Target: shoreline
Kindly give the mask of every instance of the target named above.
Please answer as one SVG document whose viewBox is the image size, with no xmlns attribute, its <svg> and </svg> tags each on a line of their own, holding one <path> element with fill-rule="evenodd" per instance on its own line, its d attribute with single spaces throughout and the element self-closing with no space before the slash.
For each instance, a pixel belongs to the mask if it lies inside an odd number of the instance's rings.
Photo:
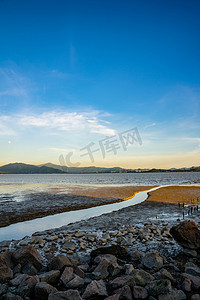
<svg viewBox="0 0 200 300">
<path fill-rule="evenodd" d="M 59 194 L 59 188 L 57 189 L 54 188 L 51 193 L 39 192 L 41 193 L 26 194 L 26 200 L 20 202 L 10 201 L 1 203 L 0 212 L 0 228 L 16 223 L 31 220 L 61 213 L 66 212 L 72 211 L 105 205 L 122 202 L 134 197 L 135 193 L 142 191 L 148 190 L 155 186 L 128 186 L 118 187 L 120 186 L 112 187 L 97 187 L 88 187 L 68 188 L 70 194 Z M 33 200 L 34 202 L 34 207 L 33 204 Z"/>
</svg>

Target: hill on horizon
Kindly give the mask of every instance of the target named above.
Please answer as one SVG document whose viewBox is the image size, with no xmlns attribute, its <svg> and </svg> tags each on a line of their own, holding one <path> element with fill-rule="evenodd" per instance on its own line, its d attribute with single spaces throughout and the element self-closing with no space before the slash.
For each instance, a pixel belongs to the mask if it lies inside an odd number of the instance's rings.
<svg viewBox="0 0 200 300">
<path fill-rule="evenodd" d="M 0 167 L 0 173 L 10 173 L 23 174 L 34 173 L 38 174 L 53 173 L 65 173 L 64 171 L 49 167 L 45 166 L 37 166 L 29 164 L 19 163 L 10 163 L 6 165 Z"/>
</svg>

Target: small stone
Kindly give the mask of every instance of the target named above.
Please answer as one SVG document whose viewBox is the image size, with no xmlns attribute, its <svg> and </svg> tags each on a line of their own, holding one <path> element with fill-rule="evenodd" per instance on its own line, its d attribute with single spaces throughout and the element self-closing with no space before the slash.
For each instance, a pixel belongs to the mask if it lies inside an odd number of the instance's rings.
<svg viewBox="0 0 200 300">
<path fill-rule="evenodd" d="M 51 270 L 51 271 L 44 273 L 40 274 L 39 277 L 39 278 L 41 282 L 45 282 L 52 285 L 56 285 L 58 283 L 60 275 L 60 271 L 58 270 Z"/>
<path fill-rule="evenodd" d="M 133 289 L 133 293 L 134 299 L 146 299 L 148 297 L 148 293 L 146 289 L 144 287 L 138 286 L 134 286 Z"/>
<path fill-rule="evenodd" d="M 104 284 L 103 280 L 99 280 L 99 281 L 94 280 L 87 286 L 85 291 L 84 292 L 82 297 L 85 299 L 92 297 L 106 297 L 108 296 L 105 284 Z"/>
<path fill-rule="evenodd" d="M 82 298 L 80 296 L 79 292 L 76 290 L 70 290 L 72 289 L 65 291 L 61 291 L 49 294 L 48 300 L 65 300 L 63 299 L 70 300 L 82 300 Z"/>
<path fill-rule="evenodd" d="M 163 258 L 159 252 L 157 251 L 153 251 L 155 252 L 150 252 L 145 254 L 145 255 L 142 259 L 142 263 L 146 268 L 151 269 L 158 270 L 162 268 L 163 264 L 164 263 Z"/>
<path fill-rule="evenodd" d="M 67 287 L 71 289 L 76 289 L 80 288 L 84 286 L 84 279 L 76 275 L 72 280 L 67 283 Z"/>
<path fill-rule="evenodd" d="M 172 291 L 171 282 L 168 280 L 165 279 L 161 280 L 156 280 L 152 281 L 148 284 L 147 289 L 148 292 L 151 296 L 156 297 L 162 294 L 167 294 L 171 292 Z"/>
<path fill-rule="evenodd" d="M 73 272 L 73 268 L 71 267 L 65 267 L 65 268 L 60 278 L 60 279 L 64 285 L 67 285 L 68 282 L 73 279 L 74 275 Z"/>
<path fill-rule="evenodd" d="M 58 255 L 54 257 L 51 261 L 49 265 L 49 269 L 52 270 L 62 270 L 67 266 L 72 266 L 72 264 L 70 260 L 69 260 L 67 256 L 60 254 L 58 254 Z"/>
<path fill-rule="evenodd" d="M 154 278 L 152 275 L 145 271 L 141 269 L 141 270 L 136 269 L 136 270 L 133 271 L 132 275 L 134 280 L 136 284 L 137 285 L 141 286 L 145 286 L 150 282 L 155 279 Z"/>
<path fill-rule="evenodd" d="M 191 296 L 191 300 L 200 300 L 200 295 L 199 294 L 195 294 Z"/>
<path fill-rule="evenodd" d="M 124 267 L 125 275 L 129 275 L 133 272 L 134 268 L 132 264 L 125 264 Z"/>
<path fill-rule="evenodd" d="M 36 284 L 35 289 L 35 298 L 33 299 L 42 300 L 48 300 L 49 295 L 52 293 L 58 292 L 56 291 L 58 290 L 54 287 L 45 282 L 40 282 Z"/>
</svg>

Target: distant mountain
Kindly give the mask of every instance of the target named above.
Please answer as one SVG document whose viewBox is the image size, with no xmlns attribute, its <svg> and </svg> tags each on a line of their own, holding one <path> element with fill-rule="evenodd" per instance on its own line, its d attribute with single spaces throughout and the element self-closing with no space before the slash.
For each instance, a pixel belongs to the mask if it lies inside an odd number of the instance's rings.
<svg viewBox="0 0 200 300">
<path fill-rule="evenodd" d="M 64 171 L 53 168 L 42 166 L 41 167 L 33 165 L 21 163 L 11 163 L 0 167 L 0 173 L 11 173 L 22 174 L 35 173 L 39 174 L 39 173 L 43 174 L 48 173 L 64 173 Z"/>
<path fill-rule="evenodd" d="M 99 167 L 92 166 L 86 167 L 68 167 L 54 164 L 50 163 L 48 163 L 40 165 L 41 168 L 43 166 L 53 168 L 59 170 L 69 173 L 78 173 L 76 174 L 85 173 L 114 173 L 125 172 L 128 170 L 118 167 L 109 168 Z"/>
<path fill-rule="evenodd" d="M 46 174 L 57 173 L 81 174 L 102 173 L 149 173 L 172 172 L 200 172 L 200 166 L 188 168 L 182 168 L 178 169 L 174 168 L 168 169 L 155 169 L 157 168 L 149 169 L 125 169 L 118 167 L 108 168 L 91 166 L 87 167 L 70 167 L 58 165 L 50 163 L 43 164 L 38 166 L 28 164 L 20 163 L 11 163 L 0 167 L 0 173 L 4 173 L 25 174 L 33 173 L 39 174 L 43 174 L 48 173 Z"/>
</svg>

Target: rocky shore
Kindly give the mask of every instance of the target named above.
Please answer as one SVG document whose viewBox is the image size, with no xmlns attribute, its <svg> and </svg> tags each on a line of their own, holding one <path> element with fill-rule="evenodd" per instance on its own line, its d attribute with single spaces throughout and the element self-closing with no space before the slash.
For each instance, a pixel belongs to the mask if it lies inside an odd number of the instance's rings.
<svg viewBox="0 0 200 300">
<path fill-rule="evenodd" d="M 78 231 L 70 235 L 64 231 L 58 235 L 49 232 L 47 236 L 37 235 L 25 239 L 16 244 L 9 245 L 11 249 L 2 252 L 0 256 L 0 299 L 19 300 L 23 299 L 54 300 L 68 299 L 72 300 L 91 299 L 105 299 L 109 300 L 122 299 L 147 299 L 154 300 L 189 299 L 193 300 L 200 299 L 200 270 L 199 266 L 200 232 L 195 222 L 191 221 L 184 221 L 170 229 L 167 222 L 158 227 L 149 222 L 140 229 L 133 225 L 120 226 L 118 231 L 106 231 L 101 237 L 96 233 L 89 233 Z M 137 240 L 144 245 L 148 241 L 153 242 L 154 239 L 161 240 L 163 244 L 176 249 L 166 256 L 159 251 L 151 249 L 145 252 L 140 249 L 133 250 L 131 246 Z M 48 255 L 43 257 L 41 250 L 47 244 L 52 246 L 58 243 L 62 243 L 62 254 L 56 254 L 52 255 L 53 251 Z M 173 236 L 184 248 L 180 248 L 173 239 Z M 113 242 L 111 246 L 105 246 L 109 240 Z M 79 251 L 75 252 L 78 243 Z"/>
<path fill-rule="evenodd" d="M 145 201 L 144 203 L 115 212 L 72 224 L 58 229 L 35 233 L 30 237 L 25 237 L 19 241 L 5 241 L 0 243 L 0 299 L 18 300 L 23 299 L 27 300 L 32 299 L 71 299 L 105 299 L 109 300 L 122 299 L 157 299 L 161 300 L 200 299 L 200 260 L 199 251 L 200 245 L 197 225 L 191 222 L 186 221 L 188 228 L 183 228 L 182 234 L 177 224 L 185 224 L 178 219 L 182 214 L 182 209 L 172 204 L 157 203 Z M 196 212 L 191 216 L 194 220 L 198 221 L 200 213 Z M 177 228 L 174 234 L 172 228 Z M 191 233 L 191 223 L 192 227 L 193 237 Z M 192 241 L 188 238 L 192 236 Z"/>
</svg>

